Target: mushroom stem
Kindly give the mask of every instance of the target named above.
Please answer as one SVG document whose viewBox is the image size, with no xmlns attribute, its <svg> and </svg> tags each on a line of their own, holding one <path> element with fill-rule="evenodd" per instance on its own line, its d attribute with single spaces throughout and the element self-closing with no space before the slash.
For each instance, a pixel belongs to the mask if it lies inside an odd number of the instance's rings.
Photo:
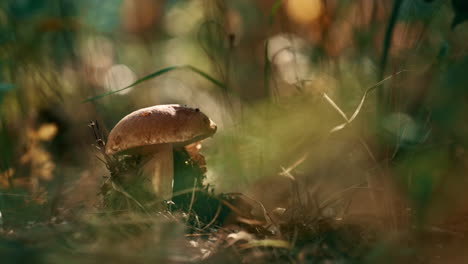
<svg viewBox="0 0 468 264">
<path fill-rule="evenodd" d="M 151 152 L 147 154 L 147 159 L 144 163 L 142 169 L 143 177 L 151 181 L 152 189 L 156 195 L 160 198 L 165 200 L 169 200 L 172 198 L 173 178 L 173 151 L 172 144 L 160 144 L 153 146 Z"/>
</svg>

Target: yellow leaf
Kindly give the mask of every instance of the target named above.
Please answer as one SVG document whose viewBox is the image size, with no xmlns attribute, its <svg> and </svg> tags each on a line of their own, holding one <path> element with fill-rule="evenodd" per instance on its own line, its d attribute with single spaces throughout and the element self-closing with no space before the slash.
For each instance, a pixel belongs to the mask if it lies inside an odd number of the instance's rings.
<svg viewBox="0 0 468 264">
<path fill-rule="evenodd" d="M 58 129 L 56 124 L 52 123 L 47 123 L 40 126 L 37 132 L 37 137 L 39 140 L 46 141 L 50 141 L 57 133 Z"/>
<path fill-rule="evenodd" d="M 13 168 L 10 168 L 5 171 L 0 173 L 0 188 L 3 189 L 9 188 L 9 181 L 8 179 L 13 176 L 15 171 L 14 170 Z"/>
</svg>

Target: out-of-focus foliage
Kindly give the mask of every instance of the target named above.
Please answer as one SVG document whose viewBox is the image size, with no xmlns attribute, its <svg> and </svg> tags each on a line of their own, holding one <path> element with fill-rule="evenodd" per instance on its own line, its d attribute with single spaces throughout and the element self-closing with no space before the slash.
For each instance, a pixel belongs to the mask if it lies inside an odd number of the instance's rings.
<svg viewBox="0 0 468 264">
<path fill-rule="evenodd" d="M 69 255 L 82 254 L 84 262 L 107 261 L 125 263 L 156 261 L 226 263 L 273 261 L 303 263 L 308 261 L 370 263 L 400 263 L 441 259 L 442 263 L 465 263 L 468 257 L 450 251 L 467 245 L 466 205 L 468 123 L 465 116 L 467 112 L 468 27 L 466 1 L 422 0 L 287 0 L 163 0 L 2 0 L 0 4 L 0 206 L 1 218 L 0 251 L 13 261 L 31 261 L 23 254 L 58 263 L 72 261 Z M 106 134 L 124 115 L 139 108 L 164 103 L 177 103 L 199 108 L 218 124 L 218 133 L 202 143 L 203 170 L 181 151 L 175 161 L 181 163 L 176 174 L 189 176 L 175 183 L 175 188 L 184 194 L 173 202 L 184 204 L 182 212 L 165 215 L 156 210 L 142 216 L 121 207 L 126 212 L 113 212 L 103 206 L 100 186 L 113 174 L 106 170 L 102 153 L 94 151 L 95 139 L 87 126 L 91 120 L 101 125 L 99 138 L 105 143 Z M 233 199 L 225 199 L 221 212 L 199 204 L 205 197 L 190 191 L 194 170 L 197 188 L 213 187 L 216 194 L 224 193 Z M 224 214 L 228 208 L 233 212 L 231 217 Z M 191 234 L 184 239 L 186 226 Z M 23 237 L 33 237 L 27 244 Z"/>
</svg>

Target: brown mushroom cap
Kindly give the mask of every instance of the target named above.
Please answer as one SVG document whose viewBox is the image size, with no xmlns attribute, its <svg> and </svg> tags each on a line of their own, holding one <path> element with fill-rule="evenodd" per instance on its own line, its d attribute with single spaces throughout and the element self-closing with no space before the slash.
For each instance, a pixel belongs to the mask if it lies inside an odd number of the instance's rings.
<svg viewBox="0 0 468 264">
<path fill-rule="evenodd" d="M 137 153 L 139 148 L 158 144 L 169 143 L 175 144 L 175 146 L 184 146 L 193 142 L 201 140 L 214 134 L 217 128 L 215 123 L 198 109 L 191 108 L 174 104 L 169 105 L 158 105 L 138 110 L 131 113 L 118 122 L 109 134 L 106 146 L 106 154 L 111 155 L 126 151 L 131 151 Z"/>
</svg>

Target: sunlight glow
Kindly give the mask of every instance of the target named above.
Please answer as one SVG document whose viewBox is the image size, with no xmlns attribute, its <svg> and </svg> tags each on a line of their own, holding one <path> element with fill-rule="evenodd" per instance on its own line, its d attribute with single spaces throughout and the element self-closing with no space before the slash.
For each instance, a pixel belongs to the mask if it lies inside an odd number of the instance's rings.
<svg viewBox="0 0 468 264">
<path fill-rule="evenodd" d="M 277 35 L 269 39 L 269 51 L 268 56 L 272 63 L 276 65 L 282 79 L 288 83 L 292 84 L 304 79 L 309 79 L 310 65 L 309 58 L 304 53 L 306 42 L 302 39 L 296 36 L 290 35 Z"/>
<path fill-rule="evenodd" d="M 200 22 L 203 18 L 203 5 L 202 1 L 182 1 L 172 7 L 167 13 L 164 18 L 164 28 L 170 35 L 175 36 L 183 36 L 188 34 L 192 32 Z"/>
</svg>

